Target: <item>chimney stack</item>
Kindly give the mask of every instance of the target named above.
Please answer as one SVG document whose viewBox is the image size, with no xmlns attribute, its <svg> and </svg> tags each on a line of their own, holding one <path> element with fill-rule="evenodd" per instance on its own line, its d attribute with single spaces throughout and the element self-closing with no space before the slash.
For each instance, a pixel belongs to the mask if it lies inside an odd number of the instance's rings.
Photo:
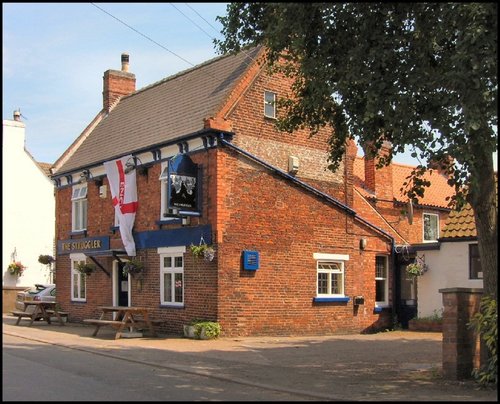
<svg viewBox="0 0 500 404">
<path fill-rule="evenodd" d="M 128 72 L 129 70 L 129 54 L 127 53 L 122 53 L 121 57 L 122 69 L 123 72 Z"/>
<path fill-rule="evenodd" d="M 110 111 L 112 106 L 122 97 L 130 94 L 135 91 L 136 79 L 134 74 L 128 72 L 129 68 L 129 56 L 126 52 L 121 55 L 121 70 L 109 70 L 104 73 L 103 80 L 103 108 L 106 112 Z"/>
<path fill-rule="evenodd" d="M 369 145 L 365 145 L 364 149 L 365 153 L 364 159 L 365 179 L 365 183 L 368 188 L 375 193 L 376 198 L 381 200 L 392 201 L 394 197 L 393 192 L 393 187 L 392 164 L 378 169 L 376 167 L 378 161 L 380 157 L 389 155 L 392 146 L 391 142 L 384 141 L 382 146 L 378 152 L 377 156 L 372 155 L 373 151 Z"/>
</svg>

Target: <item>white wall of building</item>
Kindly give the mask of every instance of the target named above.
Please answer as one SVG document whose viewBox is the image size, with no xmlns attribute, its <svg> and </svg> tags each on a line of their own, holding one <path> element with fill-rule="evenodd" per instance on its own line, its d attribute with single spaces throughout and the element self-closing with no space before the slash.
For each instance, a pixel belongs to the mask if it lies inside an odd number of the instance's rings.
<svg viewBox="0 0 500 404">
<path fill-rule="evenodd" d="M 25 149 L 25 125 L 22 121 L 10 120 L 3 120 L 2 147 L 2 191 L 3 196 L 2 205 L 2 262 L 3 286 L 31 286 L 37 283 L 48 283 L 50 279 L 48 266 L 38 263 L 38 255 L 54 255 L 53 246 L 55 235 L 55 209 L 54 186 L 52 182 L 44 173 Z M 14 258 L 27 267 L 23 275 L 18 278 L 10 274 L 7 268 Z"/>
<path fill-rule="evenodd" d="M 458 287 L 471 288 L 483 288 L 483 280 L 473 280 L 469 279 L 469 244 L 477 244 L 477 241 L 462 241 L 460 242 L 442 242 L 440 245 L 440 250 L 430 250 L 418 252 L 418 256 L 425 256 L 425 262 L 428 266 L 429 270 L 423 275 L 418 278 L 417 294 L 418 308 L 418 317 L 425 317 L 433 315 L 435 310 L 439 312 L 443 309 L 442 296 L 438 289 Z"/>
</svg>

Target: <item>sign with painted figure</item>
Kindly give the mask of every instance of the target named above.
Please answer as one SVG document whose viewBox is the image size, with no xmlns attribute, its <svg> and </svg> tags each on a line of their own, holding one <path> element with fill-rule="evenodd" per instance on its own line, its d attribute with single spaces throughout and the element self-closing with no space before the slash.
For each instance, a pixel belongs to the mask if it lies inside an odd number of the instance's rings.
<svg viewBox="0 0 500 404">
<path fill-rule="evenodd" d="M 186 155 L 180 155 L 172 160 L 172 161 L 169 165 L 169 189 L 168 208 L 176 208 L 180 210 L 198 210 L 198 192 L 199 188 L 198 177 L 198 166 Z"/>
</svg>

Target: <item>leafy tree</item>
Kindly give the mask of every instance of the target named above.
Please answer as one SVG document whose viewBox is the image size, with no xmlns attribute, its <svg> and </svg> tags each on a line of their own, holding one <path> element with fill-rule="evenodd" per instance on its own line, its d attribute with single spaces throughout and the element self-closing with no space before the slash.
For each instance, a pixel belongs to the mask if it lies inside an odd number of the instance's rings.
<svg viewBox="0 0 500 404">
<path fill-rule="evenodd" d="M 223 25 L 224 41 L 215 41 L 221 52 L 240 51 L 244 46 L 264 45 L 268 64 L 272 70 L 284 72 L 294 78 L 294 98 L 280 99 L 278 103 L 285 113 L 277 125 L 283 130 L 290 131 L 306 126 L 314 133 L 324 125 L 333 127 L 329 157 L 330 169 L 335 170 L 341 162 L 348 140 L 358 138 L 367 155 L 374 155 L 386 140 L 394 145 L 389 156 L 379 159 L 379 166 L 390 163 L 393 155 L 404 152 L 405 146 L 409 146 L 420 163 L 414 171 L 405 191 L 410 198 L 423 195 L 428 183 L 421 178 L 425 170 L 441 167 L 449 176 L 449 184 L 455 186 L 456 195 L 449 203 L 459 209 L 468 201 L 474 210 L 486 294 L 497 298 L 497 196 L 492 154 L 498 147 L 497 122 L 497 3 L 408 3 L 230 3 L 227 8 L 227 15 L 219 18 Z"/>
</svg>

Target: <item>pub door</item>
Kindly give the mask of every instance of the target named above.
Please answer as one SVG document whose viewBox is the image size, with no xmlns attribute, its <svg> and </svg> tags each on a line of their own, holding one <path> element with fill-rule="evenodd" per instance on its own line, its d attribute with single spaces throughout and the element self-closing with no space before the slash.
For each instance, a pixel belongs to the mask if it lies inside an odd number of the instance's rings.
<svg viewBox="0 0 500 404">
<path fill-rule="evenodd" d="M 114 301 L 115 305 L 122 306 L 129 306 L 130 301 L 129 288 L 130 290 L 129 279 L 129 275 L 124 275 L 122 270 L 125 263 L 117 262 L 116 268 L 116 272 L 114 278 L 116 280 L 114 288 Z"/>
</svg>

